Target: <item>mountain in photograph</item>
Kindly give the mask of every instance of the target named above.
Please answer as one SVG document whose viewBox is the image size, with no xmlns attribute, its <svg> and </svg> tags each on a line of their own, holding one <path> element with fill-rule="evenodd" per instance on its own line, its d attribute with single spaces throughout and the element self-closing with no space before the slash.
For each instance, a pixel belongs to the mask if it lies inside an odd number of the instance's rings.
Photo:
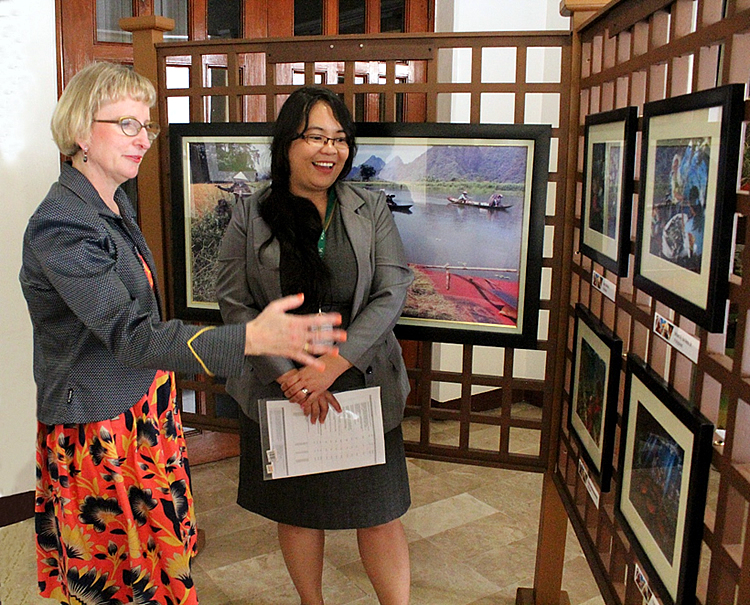
<svg viewBox="0 0 750 605">
<path fill-rule="evenodd" d="M 354 180 L 369 180 L 369 178 L 377 177 L 377 176 L 382 170 L 385 165 L 384 160 L 377 156 L 371 155 L 368 159 L 356 166 L 353 166 L 348 178 Z M 363 178 L 361 167 L 364 165 L 370 166 L 375 172 L 368 178 Z"/>
<path fill-rule="evenodd" d="M 434 146 L 411 162 L 405 164 L 398 155 L 386 164 L 378 155 L 372 155 L 365 161 L 354 167 L 349 178 L 359 179 L 362 164 L 367 164 L 376 170 L 371 179 L 399 182 L 406 182 L 425 179 L 438 181 L 471 180 L 510 183 L 525 183 L 527 151 L 526 147 L 464 146 Z"/>
</svg>

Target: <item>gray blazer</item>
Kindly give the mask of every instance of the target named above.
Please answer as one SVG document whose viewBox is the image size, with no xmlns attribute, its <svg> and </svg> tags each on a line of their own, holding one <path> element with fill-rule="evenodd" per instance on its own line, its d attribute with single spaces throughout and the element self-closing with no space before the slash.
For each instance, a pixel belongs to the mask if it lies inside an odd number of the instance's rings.
<svg viewBox="0 0 750 605">
<path fill-rule="evenodd" d="M 393 429 L 401 422 L 409 385 L 400 347 L 393 333 L 393 329 L 404 305 L 407 290 L 414 276 L 407 264 L 400 237 L 382 192 L 378 195 L 344 183 L 337 183 L 336 188 L 343 223 L 354 250 L 357 266 L 357 275 L 347 342 L 340 344 L 340 354 L 362 372 L 367 386 L 380 386 L 385 432 Z M 270 302 L 282 294 L 279 274 L 280 248 L 277 239 L 263 250 L 262 262 L 258 262 L 260 246 L 270 237 L 270 230 L 259 214 L 258 204 L 270 191 L 266 189 L 237 204 L 224 236 L 220 253 L 216 292 L 224 322 L 231 323 L 250 321 Z M 247 359 L 242 376 L 228 379 L 226 388 L 250 418 L 258 420 L 257 400 L 267 398 L 283 399 L 283 393 L 275 379 L 296 366 L 288 359 L 277 357 L 253 357 Z"/>
<path fill-rule="evenodd" d="M 147 391 L 158 369 L 198 373 L 204 370 L 198 356 L 214 374 L 240 374 L 244 361 L 245 326 L 235 325 L 211 329 L 194 339 L 190 347 L 188 341 L 202 329 L 176 320 L 162 322 L 156 293 L 149 283 L 137 252 L 154 273 L 154 260 L 135 219 L 134 211 L 124 192 L 118 188 L 115 198 L 121 211 L 120 217 L 108 209 L 89 181 L 71 165 L 64 164 L 59 178 L 30 219 L 23 241 L 23 262 L 19 277 L 33 325 L 34 343 L 34 374 L 37 385 L 37 418 L 45 424 L 94 422 L 114 417 L 132 407 Z"/>
</svg>

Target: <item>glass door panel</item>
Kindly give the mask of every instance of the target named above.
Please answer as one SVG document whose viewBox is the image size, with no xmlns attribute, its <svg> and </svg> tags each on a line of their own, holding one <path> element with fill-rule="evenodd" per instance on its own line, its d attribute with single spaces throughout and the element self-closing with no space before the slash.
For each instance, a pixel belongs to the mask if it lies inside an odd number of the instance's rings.
<svg viewBox="0 0 750 605">
<path fill-rule="evenodd" d="M 358 34 L 365 33 L 365 0 L 339 0 L 339 34 Z"/>
<path fill-rule="evenodd" d="M 404 32 L 405 0 L 381 0 L 381 17 L 380 32 Z"/>
<path fill-rule="evenodd" d="M 322 29 L 323 4 L 322 0 L 294 0 L 294 36 L 309 35 L 322 35 Z"/>
<path fill-rule="evenodd" d="M 183 41 L 188 41 L 188 0 L 154 0 L 154 14 L 170 18 L 175 21 L 175 28 L 170 32 L 164 32 L 164 42 Z"/>
<path fill-rule="evenodd" d="M 216 38 L 242 38 L 242 4 L 241 0 L 208 0 L 207 4 L 208 22 L 207 26 L 209 39 Z"/>
<path fill-rule="evenodd" d="M 119 25 L 119 19 L 133 16 L 133 7 L 132 0 L 96 0 L 96 38 L 97 42 L 107 42 L 132 43 L 132 33 L 122 30 Z"/>
</svg>

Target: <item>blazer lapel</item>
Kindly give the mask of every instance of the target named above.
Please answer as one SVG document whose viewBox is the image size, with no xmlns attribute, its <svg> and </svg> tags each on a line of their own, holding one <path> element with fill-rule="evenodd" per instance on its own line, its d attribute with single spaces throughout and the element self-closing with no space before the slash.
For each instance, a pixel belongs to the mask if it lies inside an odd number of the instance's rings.
<svg viewBox="0 0 750 605">
<path fill-rule="evenodd" d="M 341 210 L 342 219 L 347 233 L 352 244 L 357 264 L 357 278 L 352 303 L 352 318 L 357 316 L 366 302 L 367 291 L 371 282 L 373 269 L 370 255 L 372 243 L 372 235 L 370 221 L 359 213 L 359 208 L 364 205 L 364 201 L 356 195 L 351 194 L 345 187 L 337 185 L 337 194 Z"/>
<path fill-rule="evenodd" d="M 261 258 L 262 262 L 256 264 L 258 271 L 258 278 L 261 290 L 268 299 L 262 302 L 266 304 L 282 296 L 279 270 L 280 266 L 280 247 L 278 242 L 275 238 L 265 247 L 261 256 L 259 256 L 260 247 L 267 241 L 271 234 L 267 224 L 257 215 L 252 221 L 253 253 L 255 258 Z"/>
</svg>

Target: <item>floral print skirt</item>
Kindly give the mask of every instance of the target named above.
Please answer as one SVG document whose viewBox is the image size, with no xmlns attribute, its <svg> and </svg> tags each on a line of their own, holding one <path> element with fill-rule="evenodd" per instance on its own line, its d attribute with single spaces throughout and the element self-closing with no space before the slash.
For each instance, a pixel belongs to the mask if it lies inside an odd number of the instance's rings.
<svg viewBox="0 0 750 605">
<path fill-rule="evenodd" d="M 80 425 L 38 425 L 37 454 L 37 480 L 35 514 L 39 590 L 41 595 L 68 605 L 116 605 L 127 603 L 170 605 L 197 604 L 197 597 L 189 569 L 197 539 L 186 449 L 179 413 L 175 405 L 175 386 L 173 373 L 159 371 L 145 396 L 132 408 L 110 420 Z"/>
</svg>

